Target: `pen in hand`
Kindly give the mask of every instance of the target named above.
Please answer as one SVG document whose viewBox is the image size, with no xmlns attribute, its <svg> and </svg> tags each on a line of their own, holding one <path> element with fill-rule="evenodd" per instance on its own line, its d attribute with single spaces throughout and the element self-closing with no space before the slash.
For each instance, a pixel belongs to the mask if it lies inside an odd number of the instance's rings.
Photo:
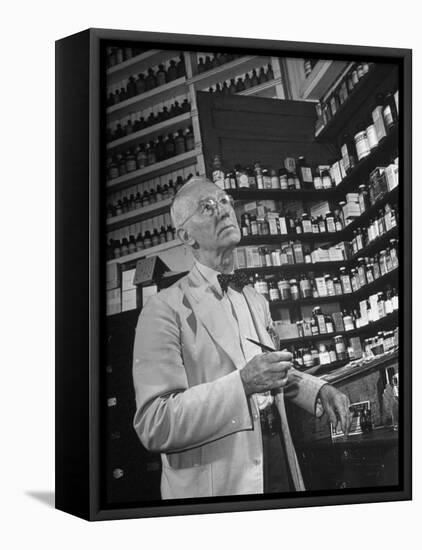
<svg viewBox="0 0 422 550">
<path fill-rule="evenodd" d="M 262 351 L 274 352 L 277 351 L 277 350 L 260 342 L 259 342 L 247 337 L 245 337 L 245 339 L 254 344 L 258 346 L 262 349 Z M 300 366 L 298 362 L 294 360 L 292 360 L 292 364 L 297 367 Z"/>
</svg>

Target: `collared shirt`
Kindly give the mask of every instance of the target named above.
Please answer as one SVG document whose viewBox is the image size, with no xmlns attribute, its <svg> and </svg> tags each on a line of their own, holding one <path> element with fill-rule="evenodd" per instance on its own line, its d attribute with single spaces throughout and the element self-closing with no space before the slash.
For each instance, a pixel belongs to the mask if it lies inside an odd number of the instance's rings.
<svg viewBox="0 0 422 550">
<path fill-rule="evenodd" d="M 223 293 L 217 278 L 219 272 L 197 261 L 196 266 L 200 273 L 218 295 L 221 296 L 221 305 L 224 307 L 230 318 L 232 318 L 238 335 L 241 349 L 245 360 L 245 364 L 251 360 L 257 354 L 262 353 L 261 348 L 245 339 L 250 338 L 257 341 L 259 340 L 248 304 L 245 297 L 242 292 L 238 292 L 229 286 L 227 292 Z M 263 409 L 274 400 L 269 391 L 261 394 L 255 394 L 255 396 L 259 409 Z"/>
</svg>

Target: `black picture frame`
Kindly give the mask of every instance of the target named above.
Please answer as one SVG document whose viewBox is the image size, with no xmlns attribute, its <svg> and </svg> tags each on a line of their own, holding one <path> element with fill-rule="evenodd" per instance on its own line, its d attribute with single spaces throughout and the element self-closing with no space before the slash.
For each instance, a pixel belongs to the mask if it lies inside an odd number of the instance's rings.
<svg viewBox="0 0 422 550">
<path fill-rule="evenodd" d="M 234 38 L 98 29 L 89 29 L 56 42 L 56 508 L 88 520 L 100 520 L 298 507 L 406 500 L 412 499 L 412 455 L 411 348 L 412 316 L 411 241 L 412 89 L 412 51 L 405 49 Z M 104 285 L 103 209 L 101 193 L 102 96 L 101 43 L 120 40 L 181 49 L 225 48 L 254 50 L 258 53 L 275 52 L 279 55 L 304 56 L 337 59 L 348 56 L 397 63 L 399 67 L 400 91 L 400 229 L 400 346 L 402 375 L 400 381 L 401 398 L 400 405 L 401 427 L 399 435 L 400 482 L 398 487 L 364 491 L 351 489 L 333 494 L 303 494 L 281 499 L 273 495 L 195 499 L 147 503 L 141 505 L 106 507 L 101 498 L 101 459 L 100 376 L 103 340 L 104 308 L 102 297 Z"/>
</svg>

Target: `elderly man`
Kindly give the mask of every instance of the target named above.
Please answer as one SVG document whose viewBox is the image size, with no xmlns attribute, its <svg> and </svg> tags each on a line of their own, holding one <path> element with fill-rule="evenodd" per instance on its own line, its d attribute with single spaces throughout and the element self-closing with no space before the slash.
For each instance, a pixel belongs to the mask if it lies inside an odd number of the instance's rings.
<svg viewBox="0 0 422 550">
<path fill-rule="evenodd" d="M 246 338 L 252 339 L 274 348 L 272 322 L 266 299 L 249 286 L 243 286 L 236 276 L 229 280 L 234 266 L 233 252 L 240 239 L 240 233 L 231 198 L 222 190 L 204 178 L 191 179 L 175 196 L 170 213 L 180 241 L 192 248 L 196 262 L 191 272 L 171 287 L 150 298 L 140 315 L 135 338 L 133 372 L 137 409 L 133 425 L 144 446 L 152 451 L 161 453 L 162 463 L 161 493 L 163 499 L 299 491 L 305 490 L 287 422 L 284 399 L 288 398 L 312 414 L 322 414 L 324 409 L 336 426 L 339 420 L 344 431 L 349 431 L 348 398 L 330 385 L 292 367 L 291 354 L 285 351 L 265 352 Z"/>
</svg>

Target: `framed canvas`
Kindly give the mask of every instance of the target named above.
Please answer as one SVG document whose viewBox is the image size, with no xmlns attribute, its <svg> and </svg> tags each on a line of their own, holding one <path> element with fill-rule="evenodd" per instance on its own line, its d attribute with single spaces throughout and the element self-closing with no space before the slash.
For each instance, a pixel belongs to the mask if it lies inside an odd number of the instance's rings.
<svg viewBox="0 0 422 550">
<path fill-rule="evenodd" d="M 97 29 L 90 29 L 56 42 L 56 508 L 89 520 L 98 520 L 401 500 L 411 499 L 411 50 Z"/>
</svg>

